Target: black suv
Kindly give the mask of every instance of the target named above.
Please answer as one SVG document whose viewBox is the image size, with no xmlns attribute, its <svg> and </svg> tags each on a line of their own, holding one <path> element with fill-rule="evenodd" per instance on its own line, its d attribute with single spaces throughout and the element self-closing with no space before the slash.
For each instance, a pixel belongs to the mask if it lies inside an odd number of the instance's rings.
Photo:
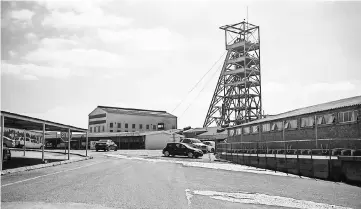
<svg viewBox="0 0 361 209">
<path fill-rule="evenodd" d="M 171 155 L 172 156 L 178 155 L 187 156 L 190 158 L 197 158 L 203 156 L 203 152 L 202 151 L 187 144 L 183 143 L 167 143 L 167 145 L 163 150 L 163 155 L 167 157 Z"/>
<path fill-rule="evenodd" d="M 106 139 L 101 139 L 103 140 L 99 140 L 95 145 L 95 148 L 98 153 L 98 150 L 102 150 L 107 151 L 112 150 L 117 151 L 117 146 L 112 140 Z"/>
</svg>

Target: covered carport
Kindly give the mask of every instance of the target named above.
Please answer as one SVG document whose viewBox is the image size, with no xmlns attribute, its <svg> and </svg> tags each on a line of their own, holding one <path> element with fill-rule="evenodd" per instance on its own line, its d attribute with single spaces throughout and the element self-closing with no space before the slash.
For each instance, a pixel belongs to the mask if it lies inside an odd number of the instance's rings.
<svg viewBox="0 0 361 209">
<path fill-rule="evenodd" d="M 26 132 L 27 131 L 42 131 L 42 161 L 44 162 L 45 135 L 47 131 L 66 132 L 68 138 L 67 143 L 68 141 L 68 161 L 70 158 L 70 143 L 71 133 L 86 133 L 86 147 L 85 154 L 87 157 L 88 145 L 88 133 L 87 129 L 80 128 L 50 121 L 40 119 L 23 115 L 18 114 L 5 111 L 1 111 L 1 144 L 0 142 L 1 150 L 1 163 L 3 160 L 3 146 L 4 128 L 12 128 L 22 130 L 24 131 L 24 137 Z M 24 154 L 25 156 L 26 146 L 24 146 Z M 1 164 L 0 170 L 2 170 L 2 163 Z M 24 144 L 26 144 L 26 140 L 24 140 Z"/>
</svg>

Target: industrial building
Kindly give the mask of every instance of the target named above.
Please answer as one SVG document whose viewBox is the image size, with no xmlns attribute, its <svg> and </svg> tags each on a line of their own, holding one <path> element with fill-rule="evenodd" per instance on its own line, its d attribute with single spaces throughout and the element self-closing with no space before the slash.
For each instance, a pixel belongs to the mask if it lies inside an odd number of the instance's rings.
<svg viewBox="0 0 361 209">
<path fill-rule="evenodd" d="M 353 97 L 334 101 L 294 110 L 276 115 L 271 116 L 243 124 L 234 126 L 228 128 L 228 135 L 227 142 L 231 144 L 234 149 L 245 148 L 252 148 L 277 149 L 325 149 L 334 148 L 361 149 L 361 96 Z"/>
<path fill-rule="evenodd" d="M 145 132 L 162 130 L 166 130 L 177 129 L 177 117 L 165 111 L 147 110 L 143 109 L 123 108 L 118 107 L 98 106 L 89 114 L 88 129 L 90 133 L 115 132 Z"/>
</svg>

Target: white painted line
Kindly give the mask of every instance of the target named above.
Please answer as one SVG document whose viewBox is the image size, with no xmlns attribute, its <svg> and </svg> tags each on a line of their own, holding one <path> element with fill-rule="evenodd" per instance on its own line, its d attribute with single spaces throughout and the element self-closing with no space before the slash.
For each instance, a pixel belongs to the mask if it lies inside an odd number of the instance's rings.
<svg viewBox="0 0 361 209">
<path fill-rule="evenodd" d="M 250 204 L 257 205 L 265 205 L 270 206 L 285 207 L 303 209 L 311 209 L 309 208 L 316 209 L 349 209 L 351 208 L 341 206 L 331 205 L 323 203 L 318 203 L 311 201 L 303 200 L 299 200 L 292 198 L 277 196 L 273 196 L 264 194 L 256 193 L 240 192 L 230 193 L 224 192 L 208 191 L 204 191 L 194 190 L 192 195 L 197 195 L 208 196 L 213 199 L 221 200 L 236 203 Z"/>
<path fill-rule="evenodd" d="M 193 196 L 190 190 L 191 189 L 186 189 L 185 191 L 187 200 L 188 202 L 188 206 L 192 205 L 191 204 L 191 200 L 190 200 L 192 197 Z"/>
<path fill-rule="evenodd" d="M 69 171 L 76 170 L 81 168 L 88 167 L 92 165 L 103 163 L 109 161 L 108 159 L 107 161 L 103 161 L 99 162 L 86 165 L 70 169 L 60 171 L 53 173 L 43 175 L 27 179 L 23 180 L 10 183 L 2 185 L 1 187 L 5 187 L 7 186 L 16 184 L 32 180 L 47 176 L 53 175 Z"/>
<path fill-rule="evenodd" d="M 270 170 L 263 169 L 259 168 L 246 166 L 242 165 L 225 163 L 211 163 L 201 162 L 193 161 L 195 162 L 187 161 L 171 160 L 155 159 L 151 159 L 136 157 L 129 157 L 122 155 L 109 154 L 105 154 L 106 156 L 120 158 L 120 159 L 135 160 L 140 160 L 150 162 L 156 162 L 154 163 L 161 162 L 176 163 L 184 165 L 182 166 L 192 167 L 196 167 L 213 169 L 222 170 L 253 173 L 279 176 L 283 176 L 301 178 L 297 175 L 292 174 L 288 174 L 281 172 L 277 172 Z M 307 177 L 301 177 L 304 179 L 310 179 Z"/>
</svg>

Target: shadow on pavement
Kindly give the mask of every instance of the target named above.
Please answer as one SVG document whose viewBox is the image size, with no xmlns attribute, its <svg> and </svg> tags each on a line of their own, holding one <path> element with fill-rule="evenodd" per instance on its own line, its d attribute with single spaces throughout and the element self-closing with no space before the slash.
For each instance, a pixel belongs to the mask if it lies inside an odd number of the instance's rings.
<svg viewBox="0 0 361 209">
<path fill-rule="evenodd" d="M 42 161 L 42 159 L 36 158 L 32 158 L 12 157 L 11 160 L 7 161 L 3 163 L 3 170 L 16 168 L 28 166 L 31 166 L 39 164 L 43 164 Z M 47 162 L 48 163 L 54 162 L 63 161 L 63 159 L 45 159 Z"/>
</svg>

